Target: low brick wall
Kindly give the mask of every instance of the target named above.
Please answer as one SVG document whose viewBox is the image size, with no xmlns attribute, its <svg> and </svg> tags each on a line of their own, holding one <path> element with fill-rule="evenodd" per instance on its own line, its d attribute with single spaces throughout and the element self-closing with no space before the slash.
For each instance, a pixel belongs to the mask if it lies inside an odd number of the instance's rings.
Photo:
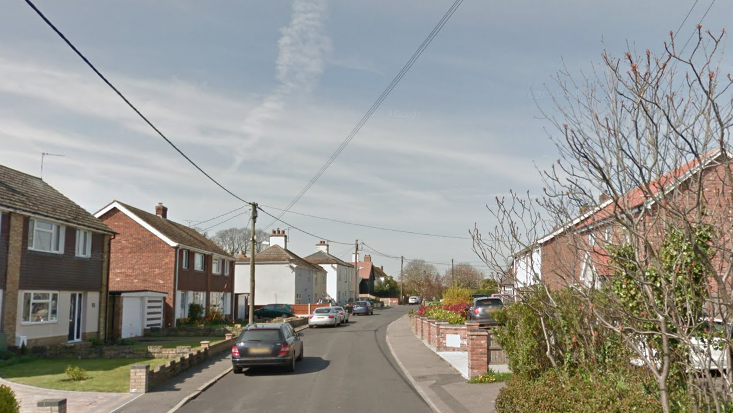
<svg viewBox="0 0 733 413">
<path fill-rule="evenodd" d="M 467 340 L 467 329 L 465 325 L 450 324 L 446 323 L 440 326 L 440 329 L 438 339 L 437 351 L 468 351 Z"/>
</svg>

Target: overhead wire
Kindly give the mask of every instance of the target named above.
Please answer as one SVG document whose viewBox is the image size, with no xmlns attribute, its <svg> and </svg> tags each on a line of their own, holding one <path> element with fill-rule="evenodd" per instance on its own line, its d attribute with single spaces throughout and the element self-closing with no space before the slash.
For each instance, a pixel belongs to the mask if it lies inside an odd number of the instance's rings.
<svg viewBox="0 0 733 413">
<path fill-rule="evenodd" d="M 205 221 L 191 221 L 191 223 L 196 222 L 195 226 L 196 225 L 199 225 L 225 216 L 242 209 L 251 205 L 247 204 L 230 211 L 212 218 L 204 220 Z"/>
<path fill-rule="evenodd" d="M 263 209 L 258 205 L 257 209 L 267 215 L 271 217 L 276 221 L 282 222 L 284 224 L 289 226 L 287 227 L 294 229 L 298 231 L 316 238 L 324 240 L 328 239 L 330 243 L 340 244 L 345 245 L 354 245 L 350 243 L 336 241 L 326 237 L 322 237 L 309 232 L 295 226 L 285 221 L 278 217 L 276 217 L 272 214 Z"/>
<path fill-rule="evenodd" d="M 333 222 L 349 225 L 392 232 L 433 237 L 468 240 L 473 239 L 470 237 L 463 237 L 446 235 L 425 233 L 421 232 L 395 229 L 351 222 L 329 218 L 308 214 L 292 211 L 285 211 L 287 212 L 292 214 L 304 216 L 318 219 Z M 264 205 L 262 206 L 277 210 L 284 211 L 286 210 L 270 206 Z"/>
<path fill-rule="evenodd" d="M 120 90 L 116 87 L 93 65 L 62 32 L 35 6 L 31 0 L 24 0 L 52 30 L 97 74 L 97 76 L 109 87 L 149 126 L 177 152 L 199 171 L 211 181 L 230 195 L 244 203 L 251 204 L 231 191 L 216 180 L 191 159 L 168 138 L 120 92 Z"/>
<path fill-rule="evenodd" d="M 705 18 L 708 14 L 712 7 L 716 1 L 717 0 L 712 0 L 710 4 L 706 10 L 704 14 L 700 20 L 697 26 L 701 26 L 702 23 Z M 680 53 L 685 49 L 693 37 L 695 33 L 695 31 L 693 31 L 686 42 L 683 46 Z"/>
<path fill-rule="evenodd" d="M 356 125 L 340 145 L 319 170 L 280 214 L 277 218 L 280 218 L 296 204 L 324 173 L 356 135 L 394 88 L 409 70 L 417 59 L 437 35 L 445 24 L 459 7 L 463 0 L 456 0 L 440 20 L 427 37 L 404 66 Z M 273 221 L 264 228 L 266 229 L 273 225 L 275 221 Z"/>
</svg>

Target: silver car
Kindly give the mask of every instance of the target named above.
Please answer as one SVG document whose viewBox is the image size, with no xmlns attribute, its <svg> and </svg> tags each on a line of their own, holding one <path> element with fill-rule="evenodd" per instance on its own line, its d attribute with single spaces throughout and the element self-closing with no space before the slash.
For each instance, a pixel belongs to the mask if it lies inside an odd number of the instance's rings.
<svg viewBox="0 0 733 413">
<path fill-rule="evenodd" d="M 322 307 L 314 310 L 313 314 L 309 315 L 308 324 L 309 328 L 320 326 L 329 326 L 336 327 L 341 324 L 341 316 L 337 310 L 333 307 Z"/>
<path fill-rule="evenodd" d="M 336 309 L 341 317 L 341 322 L 344 323 L 348 323 L 349 321 L 349 312 L 342 307 L 340 306 L 333 306 L 332 308 Z"/>
</svg>

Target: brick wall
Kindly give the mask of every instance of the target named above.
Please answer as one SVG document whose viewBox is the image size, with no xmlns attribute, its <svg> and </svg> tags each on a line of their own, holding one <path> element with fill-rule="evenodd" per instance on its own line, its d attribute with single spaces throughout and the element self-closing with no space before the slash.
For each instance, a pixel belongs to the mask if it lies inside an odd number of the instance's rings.
<svg viewBox="0 0 733 413">
<path fill-rule="evenodd" d="M 174 316 L 173 308 L 174 292 L 175 249 L 171 247 L 120 211 L 113 209 L 99 218 L 118 233 L 111 242 L 109 290 L 148 290 L 169 293 L 164 302 L 164 325 L 172 325 Z"/>
<path fill-rule="evenodd" d="M 10 229 L 9 230 L 10 220 L 10 214 L 0 212 L 0 288 L 5 289 L 7 269 L 8 249 L 8 244 Z"/>
<path fill-rule="evenodd" d="M 488 369 L 488 332 L 484 330 L 472 330 L 467 333 L 468 343 L 468 367 L 469 379 L 486 373 Z"/>
<path fill-rule="evenodd" d="M 4 332 L 7 334 L 7 345 L 14 345 L 15 341 L 18 301 L 18 294 L 20 282 L 21 262 L 22 258 L 23 232 L 23 216 L 14 213 L 10 213 L 9 226 L 6 287 L 3 302 L 3 312 L 2 310 Z"/>
</svg>

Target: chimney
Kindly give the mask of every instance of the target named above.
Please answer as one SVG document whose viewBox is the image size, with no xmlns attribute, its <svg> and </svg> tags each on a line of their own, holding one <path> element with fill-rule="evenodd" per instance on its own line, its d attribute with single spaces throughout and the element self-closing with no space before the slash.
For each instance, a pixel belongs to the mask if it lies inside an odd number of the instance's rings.
<svg viewBox="0 0 733 413">
<path fill-rule="evenodd" d="M 270 246 L 278 245 L 284 249 L 287 249 L 287 237 L 284 230 L 282 230 L 278 229 L 272 230 L 272 234 L 270 236 Z"/>
<path fill-rule="evenodd" d="M 321 240 L 316 246 L 316 250 L 317 252 L 321 251 L 327 253 L 325 254 L 329 254 L 329 246 L 326 242 L 326 241 Z"/>
<path fill-rule="evenodd" d="M 367 262 L 371 262 L 371 255 L 365 255 L 364 257 L 364 261 Z"/>
<path fill-rule="evenodd" d="M 167 219 L 167 214 L 168 208 L 163 205 L 163 203 L 157 203 L 159 204 L 155 206 L 155 215 L 164 219 Z"/>
<path fill-rule="evenodd" d="M 610 199 L 610 197 L 606 192 L 602 192 L 599 196 L 599 204 L 603 204 L 604 203 Z"/>
</svg>

